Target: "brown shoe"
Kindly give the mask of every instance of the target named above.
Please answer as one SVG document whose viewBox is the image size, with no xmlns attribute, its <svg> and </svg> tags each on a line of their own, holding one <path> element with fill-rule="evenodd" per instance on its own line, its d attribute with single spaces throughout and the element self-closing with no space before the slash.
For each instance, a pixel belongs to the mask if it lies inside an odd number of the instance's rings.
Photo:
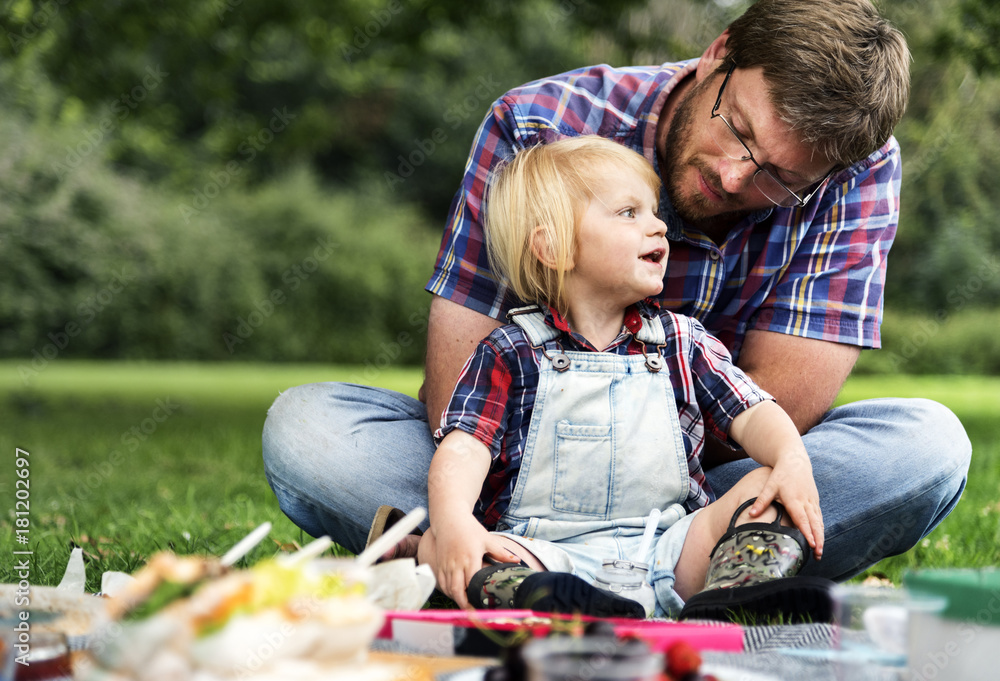
<svg viewBox="0 0 1000 681">
<path fill-rule="evenodd" d="M 386 530 L 407 515 L 399 509 L 388 505 L 382 505 L 378 509 L 373 519 L 369 533 L 366 540 L 365 548 L 369 547 L 373 542 L 384 534 Z M 400 541 L 395 547 L 378 559 L 378 562 L 400 558 L 416 557 L 416 542 L 409 541 L 410 536 L 420 536 L 424 533 L 418 528 L 412 531 L 409 536 Z"/>
</svg>

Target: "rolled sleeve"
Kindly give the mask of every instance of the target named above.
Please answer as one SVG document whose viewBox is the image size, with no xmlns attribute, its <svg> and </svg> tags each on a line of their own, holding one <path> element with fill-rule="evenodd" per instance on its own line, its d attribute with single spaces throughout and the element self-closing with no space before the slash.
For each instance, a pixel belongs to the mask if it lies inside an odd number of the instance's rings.
<svg viewBox="0 0 1000 681">
<path fill-rule="evenodd" d="M 690 326 L 690 347 L 688 353 L 694 381 L 695 396 L 704 418 L 706 427 L 713 436 L 733 448 L 737 448 L 728 435 L 733 421 L 739 414 L 760 402 L 774 399 L 771 395 L 758 386 L 749 376 L 733 363 L 730 353 L 720 341 L 708 333 L 700 323 L 692 319 L 687 319 Z"/>
<path fill-rule="evenodd" d="M 462 371 L 449 404 L 442 416 L 440 428 L 434 434 L 435 444 L 439 444 L 448 433 L 454 430 L 460 430 L 474 437 L 488 447 L 494 460 L 499 456 L 508 418 L 506 413 L 512 378 L 511 371 L 496 348 L 488 340 L 479 344 Z"/>
</svg>

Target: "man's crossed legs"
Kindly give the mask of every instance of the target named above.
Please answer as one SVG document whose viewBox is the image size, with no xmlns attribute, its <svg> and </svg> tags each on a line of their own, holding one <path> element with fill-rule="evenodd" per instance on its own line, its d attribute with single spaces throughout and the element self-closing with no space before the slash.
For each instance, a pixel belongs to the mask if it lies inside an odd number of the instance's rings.
<svg viewBox="0 0 1000 681">
<path fill-rule="evenodd" d="M 952 511 L 965 487 L 972 447 L 957 417 L 941 404 L 922 399 L 875 399 L 845 405 L 831 410 L 803 439 L 812 461 L 814 476 L 820 493 L 826 536 L 823 560 L 809 562 L 802 572 L 842 582 L 886 557 L 903 553 L 915 545 Z M 381 389 L 344 383 L 319 383 L 295 387 L 281 394 L 269 411 L 262 436 L 265 472 L 283 511 L 310 536 L 327 535 L 352 552 L 361 552 L 377 507 L 386 504 L 405 510 L 427 505 L 427 472 L 434 450 L 424 404 L 408 396 Z M 719 497 L 758 465 L 749 459 L 725 464 L 707 471 L 708 482 Z"/>
</svg>

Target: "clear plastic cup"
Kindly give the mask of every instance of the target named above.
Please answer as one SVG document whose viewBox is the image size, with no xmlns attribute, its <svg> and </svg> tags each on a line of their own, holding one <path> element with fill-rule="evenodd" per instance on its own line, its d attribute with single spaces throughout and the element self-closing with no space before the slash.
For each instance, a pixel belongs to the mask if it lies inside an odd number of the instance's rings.
<svg viewBox="0 0 1000 681">
<path fill-rule="evenodd" d="M 907 656 L 912 628 L 921 618 L 933 617 L 945 607 L 946 599 L 929 595 L 911 593 L 904 589 L 888 587 L 870 587 L 850 585 L 839 585 L 832 590 L 836 608 L 836 642 L 838 651 L 837 660 L 840 678 L 851 678 L 858 669 L 897 673 L 899 678 L 904 678 L 908 660 Z"/>
</svg>

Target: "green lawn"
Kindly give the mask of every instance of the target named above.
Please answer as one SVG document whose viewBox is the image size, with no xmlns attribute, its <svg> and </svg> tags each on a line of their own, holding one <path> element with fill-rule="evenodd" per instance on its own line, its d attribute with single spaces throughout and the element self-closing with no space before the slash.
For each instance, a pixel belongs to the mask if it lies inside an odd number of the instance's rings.
<svg viewBox="0 0 1000 681">
<path fill-rule="evenodd" d="M 251 528 L 268 519 L 275 525 L 270 538 L 246 559 L 251 563 L 286 546 L 309 540 L 282 515 L 264 478 L 260 454 L 260 433 L 266 410 L 281 389 L 302 383 L 325 380 L 359 380 L 415 395 L 422 377 L 418 369 L 391 369 L 375 372 L 353 367 L 236 364 L 96 363 L 58 360 L 24 381 L 23 363 L 0 361 L 0 459 L 5 460 L 0 478 L 0 498 L 7 511 L 0 518 L 0 551 L 6 556 L 21 548 L 15 544 L 15 450 L 29 451 L 31 583 L 39 585 L 58 583 L 73 544 L 83 547 L 88 565 L 88 589 L 97 590 L 104 570 L 134 571 L 154 552 L 167 547 L 181 553 L 222 553 Z M 1000 378 L 856 377 L 846 385 L 841 402 L 886 395 L 934 397 L 953 408 L 967 426 L 975 451 L 969 486 L 960 507 L 923 544 L 905 555 L 881 562 L 875 569 L 898 581 L 904 568 L 915 566 L 982 566 L 1000 563 Z M 0 582 L 16 581 L 12 559 L 0 563 Z"/>
</svg>

